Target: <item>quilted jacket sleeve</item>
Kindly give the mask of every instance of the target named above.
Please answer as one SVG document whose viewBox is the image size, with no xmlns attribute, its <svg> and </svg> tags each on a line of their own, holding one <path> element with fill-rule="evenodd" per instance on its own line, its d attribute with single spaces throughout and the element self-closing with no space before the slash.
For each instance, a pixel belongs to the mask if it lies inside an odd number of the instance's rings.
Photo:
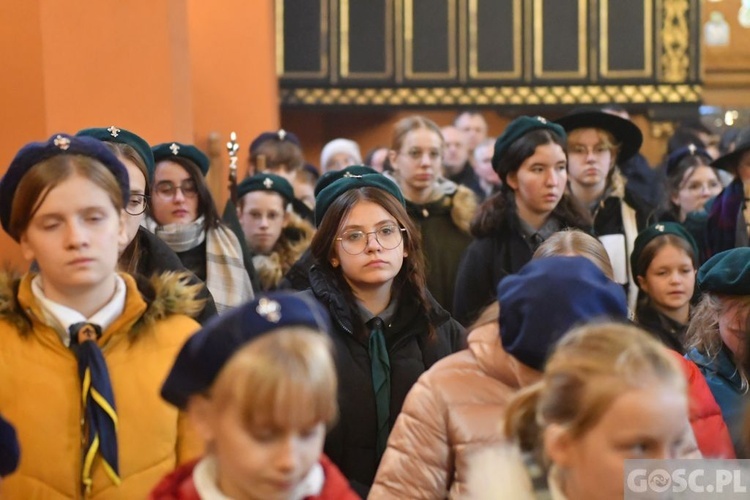
<svg viewBox="0 0 750 500">
<path fill-rule="evenodd" d="M 700 451 L 705 458 L 735 458 L 735 452 L 729 432 L 724 420 L 720 409 L 714 398 L 706 381 L 696 364 L 674 352 L 674 357 L 679 360 L 685 374 L 688 388 L 690 422 Z"/>
<path fill-rule="evenodd" d="M 388 499 L 397 498 L 426 499 L 445 498 L 453 476 L 453 459 L 447 431 L 447 408 L 440 396 L 440 392 L 431 386 L 431 375 L 428 371 L 417 382 L 408 394 L 388 440 L 388 444 L 369 495 L 368 499 Z"/>
</svg>

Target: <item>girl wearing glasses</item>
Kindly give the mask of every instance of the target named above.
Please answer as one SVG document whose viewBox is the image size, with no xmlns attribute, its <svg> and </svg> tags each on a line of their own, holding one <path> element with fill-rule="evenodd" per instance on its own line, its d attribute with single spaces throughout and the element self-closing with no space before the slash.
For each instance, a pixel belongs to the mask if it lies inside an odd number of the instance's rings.
<svg viewBox="0 0 750 500">
<path fill-rule="evenodd" d="M 420 375 L 437 361 L 465 346 L 464 329 L 432 298 L 425 285 L 424 266 L 418 231 L 405 210 L 403 197 L 396 184 L 379 174 L 345 176 L 322 189 L 316 197 L 316 220 L 319 226 L 310 248 L 315 263 L 309 271 L 310 291 L 330 312 L 334 325 L 332 336 L 337 352 L 336 360 L 340 383 L 339 398 L 340 420 L 327 437 L 325 452 L 339 467 L 358 493 L 365 496 L 373 480 L 392 425 L 400 411 L 405 396 Z"/>
<path fill-rule="evenodd" d="M 126 215 L 125 220 L 126 242 L 120 246 L 121 251 L 118 263 L 119 269 L 132 275 L 147 278 L 171 271 L 188 272 L 176 254 L 161 240 L 141 225 L 145 220 L 149 203 L 150 181 L 154 171 L 154 158 L 150 147 L 146 141 L 134 133 L 114 126 L 105 128 L 100 127 L 81 130 L 75 135 L 98 139 L 122 162 L 128 172 L 130 191 L 130 197 L 125 209 Z M 204 283 L 195 276 L 191 276 L 190 284 L 200 284 L 200 292 L 196 297 L 205 302 L 204 308 L 196 318 L 200 323 L 204 323 L 207 319 L 216 314 L 216 306 Z"/>
<path fill-rule="evenodd" d="M 209 159 L 194 146 L 177 143 L 165 143 L 152 148 L 156 165 L 151 193 L 151 219 L 146 222 L 147 226 L 175 252 L 186 267 L 204 281 L 214 299 L 218 313 L 222 313 L 253 298 L 254 294 L 248 269 L 252 269 L 252 263 L 246 260 L 241 243 L 233 231 L 222 223 L 204 178 L 209 168 Z"/>
<path fill-rule="evenodd" d="M 128 173 L 125 166 L 97 139 L 59 134 L 44 142 L 28 144 L 18 152 L 0 183 L 0 223 L 19 244 L 25 259 L 36 262 L 39 270 L 29 272 L 18 281 L 0 276 L 0 410 L 16 427 L 23 457 L 17 472 L 3 480 L 3 493 L 9 498 L 145 498 L 153 484 L 177 465 L 201 453 L 201 443 L 188 429 L 184 415 L 158 398 L 160 387 L 181 346 L 199 325 L 188 316 L 201 310 L 194 286 L 186 285 L 180 275 L 154 278 L 151 290 L 138 285 L 130 275 L 117 272 L 118 246 L 125 241 L 125 207 L 129 201 Z"/>
<path fill-rule="evenodd" d="M 408 214 L 417 225 L 420 231 L 427 269 L 427 287 L 440 305 L 450 311 L 452 306 L 456 276 L 462 253 L 471 241 L 469 223 L 476 210 L 476 198 L 471 190 L 442 177 L 442 158 L 444 142 L 440 129 L 433 121 L 420 116 L 410 116 L 398 122 L 394 128 L 389 159 L 393 169 L 392 178 L 399 186 L 405 199 Z"/>
</svg>

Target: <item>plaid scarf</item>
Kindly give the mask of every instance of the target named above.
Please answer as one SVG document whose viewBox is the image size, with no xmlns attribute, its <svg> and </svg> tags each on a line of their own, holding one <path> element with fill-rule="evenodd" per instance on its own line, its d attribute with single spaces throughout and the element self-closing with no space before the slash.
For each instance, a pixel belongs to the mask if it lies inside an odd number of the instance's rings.
<svg viewBox="0 0 750 500">
<path fill-rule="evenodd" d="M 734 248 L 736 244 L 737 221 L 744 202 L 744 188 L 742 183 L 739 179 L 735 179 L 715 198 L 710 208 L 706 230 L 707 234 L 706 257 L 710 257 L 722 251 Z"/>
<path fill-rule="evenodd" d="M 159 226 L 152 219 L 147 219 L 147 228 L 153 232 L 169 246 L 174 252 L 182 252 L 192 249 L 206 241 L 206 286 L 214 299 L 219 315 L 254 298 L 254 292 L 244 262 L 240 242 L 231 230 L 222 224 L 215 228 L 207 231 L 203 229 L 203 215 L 191 224 Z"/>
</svg>

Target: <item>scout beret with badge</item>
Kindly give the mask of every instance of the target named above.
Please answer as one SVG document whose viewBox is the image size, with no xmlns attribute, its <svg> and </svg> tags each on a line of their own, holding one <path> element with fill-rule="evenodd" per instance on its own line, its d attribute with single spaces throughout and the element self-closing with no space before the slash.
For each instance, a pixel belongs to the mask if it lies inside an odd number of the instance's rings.
<svg viewBox="0 0 750 500">
<path fill-rule="evenodd" d="M 531 117 L 529 116 L 521 116 L 512 121 L 505 129 L 503 133 L 496 139 L 493 156 L 491 162 L 493 167 L 505 185 L 507 176 L 512 170 L 518 166 L 510 165 L 502 161 L 507 152 L 514 142 L 523 136 L 530 132 L 541 129 L 551 131 L 565 141 L 566 136 L 565 131 L 561 126 L 540 116 Z"/>
<path fill-rule="evenodd" d="M 128 173 L 126 168 L 109 149 L 98 140 L 90 137 L 76 137 L 61 133 L 53 135 L 46 142 L 32 142 L 21 148 L 12 161 L 7 171 L 0 181 L 0 222 L 7 233 L 17 241 L 21 238 L 19 234 L 14 234 L 10 227 L 11 212 L 15 193 L 22 178 L 32 167 L 41 162 L 59 155 L 80 155 L 89 157 L 100 162 L 113 174 L 122 192 L 123 206 L 127 206 L 130 194 Z"/>
<path fill-rule="evenodd" d="M 685 157 L 692 156 L 701 157 L 705 159 L 707 164 L 710 164 L 713 160 L 710 154 L 704 149 L 700 148 L 693 144 L 679 148 L 674 151 L 668 156 L 666 164 L 666 175 L 671 176 Z"/>
<path fill-rule="evenodd" d="M 155 164 L 163 160 L 169 160 L 178 157 L 184 158 L 194 163 L 205 177 L 210 167 L 209 158 L 195 146 L 174 142 L 170 143 L 164 143 L 157 145 L 152 148 Z"/>
<path fill-rule="evenodd" d="M 200 330 L 187 340 L 181 349 L 161 389 L 162 398 L 179 408 L 185 408 L 191 395 L 204 393 L 210 388 L 223 367 L 235 352 L 248 342 L 263 335 L 285 327 L 307 327 L 325 334 L 329 333 L 331 329 L 330 318 L 325 308 L 310 295 L 290 292 L 273 292 L 236 308 L 224 315 L 214 317 Z"/>
<path fill-rule="evenodd" d="M 701 291 L 727 295 L 750 295 L 750 247 L 740 247 L 721 252 L 708 259 L 699 269 L 697 275 L 697 283 Z"/>
<path fill-rule="evenodd" d="M 643 250 L 654 238 L 661 236 L 670 234 L 681 238 L 688 242 L 693 249 L 695 260 L 699 255 L 699 250 L 696 242 L 692 235 L 689 233 L 681 223 L 673 222 L 661 222 L 652 225 L 640 232 L 636 238 L 630 258 L 631 269 L 634 275 L 640 275 L 646 271 L 637 269 L 637 265 Z"/>
<path fill-rule="evenodd" d="M 397 184 L 385 176 L 378 173 L 373 174 L 356 175 L 346 171 L 342 176 L 318 192 L 316 196 L 315 213 L 315 225 L 319 227 L 326 212 L 332 203 L 341 195 L 350 190 L 365 187 L 374 187 L 385 191 L 396 198 L 401 204 L 405 206 L 405 201 L 400 189 Z"/>
<path fill-rule="evenodd" d="M 258 135 L 251 143 L 249 149 L 251 154 L 257 150 L 260 146 L 263 143 L 270 140 L 277 141 L 287 141 L 301 148 L 301 144 L 297 136 L 293 133 L 281 129 L 276 132 L 264 132 Z"/>
<path fill-rule="evenodd" d="M 102 127 L 88 128 L 81 130 L 76 133 L 76 137 L 91 137 L 106 142 L 125 144 L 132 147 L 139 155 L 142 159 L 146 167 L 150 179 L 153 179 L 155 164 L 154 157 L 150 145 L 143 139 L 134 133 L 127 130 L 112 126 L 106 128 Z"/>
<path fill-rule="evenodd" d="M 295 199 L 292 185 L 285 179 L 277 175 L 266 173 L 261 173 L 245 178 L 237 187 L 237 196 L 240 198 L 248 193 L 256 191 L 268 191 L 277 193 L 283 197 L 287 203 L 292 203 Z"/>
</svg>

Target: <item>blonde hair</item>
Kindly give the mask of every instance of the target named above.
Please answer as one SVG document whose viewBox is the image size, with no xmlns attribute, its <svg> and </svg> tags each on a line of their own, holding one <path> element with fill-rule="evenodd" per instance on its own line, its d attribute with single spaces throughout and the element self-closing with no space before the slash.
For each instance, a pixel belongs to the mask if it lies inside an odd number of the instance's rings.
<svg viewBox="0 0 750 500">
<path fill-rule="evenodd" d="M 594 127 L 582 127 L 568 132 L 568 144 L 570 145 L 583 130 L 588 129 L 593 129 L 595 130 L 602 145 L 610 150 L 612 159 L 606 182 L 606 189 L 611 191 L 612 195 L 621 198 L 625 197 L 625 188 L 626 180 L 617 165 L 617 157 L 621 149 L 622 145 L 616 141 L 614 136 L 606 130 Z"/>
<path fill-rule="evenodd" d="M 281 428 L 303 428 L 322 422 L 330 428 L 336 420 L 338 412 L 337 397 L 337 379 L 330 340 L 324 334 L 304 327 L 289 327 L 270 332 L 249 343 L 236 352 L 222 369 L 211 390 L 211 398 L 216 412 L 220 413 L 232 406 L 238 406 L 242 422 L 249 428 L 265 425 Z"/>
<path fill-rule="evenodd" d="M 694 348 L 712 360 L 716 359 L 723 347 L 719 326 L 720 316 L 733 309 L 739 312 L 746 310 L 750 311 L 750 296 L 732 295 L 721 295 L 705 292 L 700 301 L 693 309 L 690 322 L 686 334 L 686 345 L 688 350 Z M 748 375 L 742 367 L 735 360 L 735 364 L 741 376 L 743 389 L 748 390 Z M 746 327 L 746 331 L 750 331 L 750 315 Z"/>
<path fill-rule="evenodd" d="M 506 412 L 505 431 L 508 438 L 516 440 L 522 449 L 539 451 L 541 447 L 543 428 L 552 423 L 563 425 L 574 439 L 582 437 L 596 425 L 619 395 L 629 388 L 647 387 L 656 381 L 671 385 L 685 393 L 685 380 L 680 368 L 665 347 L 641 329 L 618 323 L 600 323 L 586 325 L 572 330 L 560 340 L 546 365 L 541 381 L 520 391 L 511 401 Z"/>
<path fill-rule="evenodd" d="M 555 233 L 542 243 L 533 254 L 533 259 L 554 256 L 579 256 L 587 258 L 603 272 L 609 279 L 614 281 L 614 275 L 610 259 L 602 243 L 597 239 L 577 229 L 567 229 Z"/>
<path fill-rule="evenodd" d="M 390 150 L 399 152 L 407 134 L 415 130 L 422 129 L 426 129 L 436 133 L 439 138 L 442 146 L 444 141 L 440 127 L 434 121 L 419 115 L 412 115 L 398 121 L 394 126 Z"/>
</svg>

